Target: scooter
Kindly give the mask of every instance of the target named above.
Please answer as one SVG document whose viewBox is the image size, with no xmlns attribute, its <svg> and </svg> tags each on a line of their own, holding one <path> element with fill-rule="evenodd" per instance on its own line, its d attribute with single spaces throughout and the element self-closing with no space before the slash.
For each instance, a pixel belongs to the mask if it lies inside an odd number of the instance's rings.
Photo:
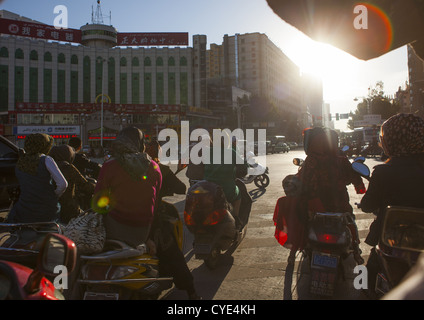
<svg viewBox="0 0 424 320">
<path fill-rule="evenodd" d="M 309 258 L 311 275 L 309 287 L 309 293 L 322 296 L 333 296 L 337 285 L 338 280 L 340 277 L 345 281 L 344 268 L 344 261 L 353 251 L 351 230 L 348 225 L 352 223 L 349 213 L 341 212 L 316 212 L 308 224 L 307 235 L 307 244 L 304 250 L 303 254 Z M 292 161 L 296 165 L 303 166 L 303 159 L 296 158 Z"/>
<path fill-rule="evenodd" d="M 134 248 L 121 241 L 113 240 L 106 240 L 104 248 L 101 253 L 93 255 L 82 255 L 80 258 L 81 267 L 77 281 L 77 293 L 73 293 L 73 297 L 77 296 L 77 299 L 92 300 L 137 300 L 141 299 L 152 300 L 156 300 L 164 290 L 170 289 L 173 284 L 173 277 L 164 277 L 159 274 L 159 259 L 149 253 L 145 244 L 142 244 Z M 173 226 L 174 235 L 181 250 L 182 244 L 183 228 L 182 223 L 177 212 L 170 211 L 167 219 Z"/>
<path fill-rule="evenodd" d="M 379 242 L 375 248 L 374 254 L 378 257 L 378 270 L 375 287 L 376 297 L 381 297 L 399 284 L 408 272 L 416 263 L 420 254 L 424 252 L 424 209 L 420 208 L 415 208 L 390 206 L 386 208 L 382 233 Z"/>
<path fill-rule="evenodd" d="M 231 214 L 231 206 L 226 199 L 222 189 L 219 185 L 213 183 L 205 180 L 198 182 L 188 189 L 187 193 L 184 214 L 184 218 L 185 224 L 190 232 L 194 235 L 193 252 L 196 259 L 204 260 L 205 265 L 210 269 L 215 269 L 218 265 L 221 256 L 225 254 L 230 253 L 238 246 L 246 234 L 248 221 L 251 209 L 252 201 L 243 182 L 237 178 L 236 183 L 241 193 L 242 199 L 237 222 Z"/>
<path fill-rule="evenodd" d="M 59 276 L 55 269 L 56 266 L 64 266 L 69 274 L 74 269 L 76 258 L 76 246 L 71 240 L 62 235 L 51 233 L 44 238 L 43 243 L 39 252 L 36 266 L 34 270 L 18 263 L 5 260 L 0 260 L 0 300 L 64 300 L 64 296 L 47 277 Z"/>
<path fill-rule="evenodd" d="M 270 180 L 268 175 L 269 171 L 268 167 L 265 167 L 258 163 L 254 160 L 254 155 L 251 151 L 247 155 L 246 159 L 249 167 L 249 172 L 250 174 L 242 179 L 242 181 L 246 184 L 248 184 L 254 182 L 254 183 L 257 187 L 262 189 L 266 188 L 269 184 Z"/>
<path fill-rule="evenodd" d="M 374 275 L 376 277 L 369 282 L 375 283 L 375 287 L 369 288 L 374 293 L 376 298 L 381 298 L 396 286 L 400 284 L 405 276 L 416 263 L 420 254 L 424 252 L 424 209 L 399 206 L 389 206 L 385 210 L 381 234 L 377 245 L 371 251 L 370 256 L 368 261 L 374 261 L 377 269 Z M 354 167 L 355 171 L 361 174 L 365 179 L 370 179 L 370 172 L 368 167 L 362 163 L 357 163 Z"/>
<path fill-rule="evenodd" d="M 37 258 L 40 252 L 44 239 L 48 233 L 52 233 L 62 234 L 62 228 L 55 222 L 41 222 L 37 223 L 0 223 L 0 259 L 15 262 L 26 266 L 30 268 L 35 268 L 37 263 Z"/>
</svg>

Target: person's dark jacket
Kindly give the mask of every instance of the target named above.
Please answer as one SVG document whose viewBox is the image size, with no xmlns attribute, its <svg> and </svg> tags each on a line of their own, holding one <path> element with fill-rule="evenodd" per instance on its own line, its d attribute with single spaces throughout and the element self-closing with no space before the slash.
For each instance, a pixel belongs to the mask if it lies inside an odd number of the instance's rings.
<svg viewBox="0 0 424 320">
<path fill-rule="evenodd" d="M 94 161 L 91 161 L 85 154 L 81 153 L 77 153 L 76 152 L 75 157 L 73 164 L 83 175 L 90 175 L 95 179 L 97 179 L 102 165 Z"/>
<path fill-rule="evenodd" d="M 65 145 L 52 147 L 50 154 L 57 164 L 62 173 L 68 182 L 68 187 L 59 199 L 61 207 L 60 214 L 60 218 L 61 222 L 66 224 L 73 218 L 77 216 L 82 212 L 81 208 L 79 195 L 83 194 L 91 197 L 93 194 L 95 186 L 92 182 L 86 180 L 84 176 L 80 172 L 73 164 L 75 154 L 71 146 Z"/>
<path fill-rule="evenodd" d="M 362 211 L 376 214 L 377 218 L 372 224 L 370 228 L 370 232 L 365 242 L 372 246 L 377 244 L 381 231 L 386 206 L 402 206 L 424 208 L 424 163 L 419 156 L 410 156 L 408 157 L 394 157 L 386 163 L 375 167 L 372 174 L 367 191 L 362 199 L 360 204 Z"/>
</svg>

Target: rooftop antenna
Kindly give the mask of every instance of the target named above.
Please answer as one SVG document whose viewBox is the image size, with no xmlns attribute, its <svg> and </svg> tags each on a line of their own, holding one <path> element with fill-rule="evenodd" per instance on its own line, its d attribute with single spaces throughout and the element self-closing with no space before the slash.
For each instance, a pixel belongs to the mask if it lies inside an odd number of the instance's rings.
<svg viewBox="0 0 424 320">
<path fill-rule="evenodd" d="M 100 0 L 97 0 L 97 6 L 95 14 L 92 13 L 92 23 L 95 24 L 104 24 L 103 20 L 103 16 L 100 3 Z"/>
</svg>

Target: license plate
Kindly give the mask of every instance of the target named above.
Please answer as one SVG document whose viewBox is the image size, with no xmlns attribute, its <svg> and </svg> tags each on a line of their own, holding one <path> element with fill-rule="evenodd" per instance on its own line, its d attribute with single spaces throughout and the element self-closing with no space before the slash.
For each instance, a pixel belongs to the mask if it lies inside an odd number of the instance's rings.
<svg viewBox="0 0 424 320">
<path fill-rule="evenodd" d="M 338 262 L 338 257 L 336 256 L 327 255 L 320 253 L 313 253 L 312 265 L 315 266 L 330 268 L 337 268 Z"/>
<path fill-rule="evenodd" d="M 117 293 L 107 293 L 89 292 L 85 292 L 84 296 L 84 300 L 119 300 L 119 294 Z"/>
</svg>

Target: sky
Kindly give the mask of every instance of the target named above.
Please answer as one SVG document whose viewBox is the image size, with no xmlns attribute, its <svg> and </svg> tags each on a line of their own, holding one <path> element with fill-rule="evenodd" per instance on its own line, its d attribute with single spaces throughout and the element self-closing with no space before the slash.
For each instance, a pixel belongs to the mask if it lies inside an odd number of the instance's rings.
<svg viewBox="0 0 424 320">
<path fill-rule="evenodd" d="M 394 95 L 400 85 L 403 89 L 408 78 L 407 57 L 406 46 L 400 48 L 377 58 L 367 61 L 360 60 L 340 50 L 325 44 L 314 42 L 305 35 L 279 18 L 271 9 L 265 0 L 215 0 L 211 1 L 199 0 L 101 0 L 101 6 L 104 17 L 111 14 L 111 24 L 120 32 L 189 32 L 189 45 L 192 46 L 192 35 L 203 34 L 207 36 L 208 48 L 211 43 L 222 44 L 224 34 L 232 35 L 257 32 L 264 33 L 276 45 L 304 72 L 319 76 L 323 81 L 324 102 L 330 104 L 331 113 L 346 113 L 356 110 L 357 102 L 353 99 L 368 95 L 368 88 L 375 85 L 377 81 L 383 81 L 385 94 Z M 68 28 L 78 29 L 87 23 L 91 23 L 92 6 L 96 9 L 96 0 L 0 0 L 0 9 L 4 9 L 53 26 L 55 17 L 54 8 L 59 5 L 65 5 L 68 11 Z M 109 25 L 109 17 L 105 17 L 103 22 Z M 336 128 L 345 126 L 336 122 Z"/>
</svg>

